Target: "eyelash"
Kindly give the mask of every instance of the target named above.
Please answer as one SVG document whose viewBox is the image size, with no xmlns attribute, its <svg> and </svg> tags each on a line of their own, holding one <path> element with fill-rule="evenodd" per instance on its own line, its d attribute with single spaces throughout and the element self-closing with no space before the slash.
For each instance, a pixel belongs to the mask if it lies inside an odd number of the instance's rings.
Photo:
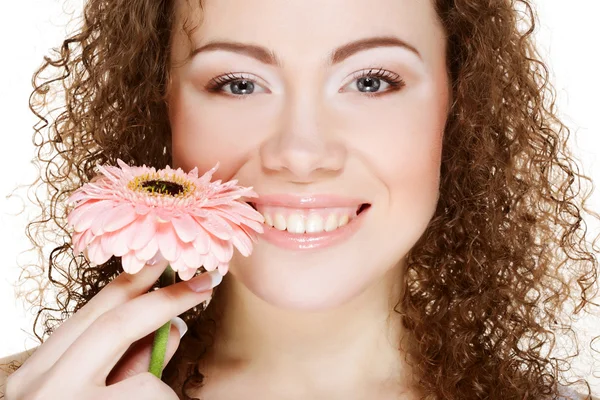
<svg viewBox="0 0 600 400">
<path fill-rule="evenodd" d="M 372 68 L 368 70 L 363 70 L 353 76 L 352 82 L 365 77 L 382 79 L 391 86 L 386 91 L 373 93 L 365 92 L 359 92 L 368 97 L 378 97 L 387 93 L 398 91 L 406 85 L 405 81 L 397 74 L 379 67 L 376 71 Z M 205 88 L 210 93 L 219 93 L 223 87 L 228 84 L 237 81 L 245 80 L 253 83 L 257 82 L 242 74 L 238 76 L 231 72 L 212 78 L 207 84 Z M 242 99 L 249 97 L 248 95 L 236 95 L 224 94 L 227 96 Z"/>
</svg>

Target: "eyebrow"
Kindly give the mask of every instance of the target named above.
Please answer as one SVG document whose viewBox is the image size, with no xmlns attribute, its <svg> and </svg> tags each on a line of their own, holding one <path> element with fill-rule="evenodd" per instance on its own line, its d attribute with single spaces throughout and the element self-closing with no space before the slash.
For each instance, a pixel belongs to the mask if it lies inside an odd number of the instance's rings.
<svg viewBox="0 0 600 400">
<path fill-rule="evenodd" d="M 343 61 L 358 52 L 377 47 L 400 47 L 408 50 L 415 54 L 418 58 L 422 58 L 419 52 L 415 47 L 400 39 L 394 36 L 376 36 L 357 40 L 343 45 L 334 50 L 330 55 L 328 62 L 329 65 L 334 65 Z M 262 46 L 246 43 L 226 41 L 213 41 L 193 50 L 190 56 L 191 59 L 198 54 L 204 52 L 220 50 L 228 51 L 248 56 L 254 58 L 264 64 L 281 67 L 283 65 L 274 52 Z"/>
</svg>

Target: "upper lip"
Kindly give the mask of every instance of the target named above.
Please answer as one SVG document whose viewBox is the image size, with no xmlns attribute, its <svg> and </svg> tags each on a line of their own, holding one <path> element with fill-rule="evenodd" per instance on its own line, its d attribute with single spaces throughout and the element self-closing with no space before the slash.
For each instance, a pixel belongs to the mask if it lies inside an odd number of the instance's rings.
<svg viewBox="0 0 600 400">
<path fill-rule="evenodd" d="M 368 202 L 361 198 L 357 197 L 351 197 L 332 194 L 304 194 L 300 195 L 286 194 L 268 194 L 261 195 L 257 198 L 253 198 L 249 203 L 256 204 L 294 208 L 318 208 L 341 207 L 350 207 L 359 206 Z"/>
</svg>

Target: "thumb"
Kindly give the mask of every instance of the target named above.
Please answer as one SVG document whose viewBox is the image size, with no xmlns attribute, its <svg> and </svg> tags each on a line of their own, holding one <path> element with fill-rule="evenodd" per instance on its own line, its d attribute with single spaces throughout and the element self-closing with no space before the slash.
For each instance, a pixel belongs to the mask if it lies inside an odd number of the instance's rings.
<svg viewBox="0 0 600 400">
<path fill-rule="evenodd" d="M 111 385 L 143 372 L 147 372 L 149 368 L 151 356 L 152 346 L 154 339 L 154 332 L 132 344 L 119 361 L 111 371 L 106 380 L 106 386 Z M 180 317 L 176 317 L 171 320 L 171 325 L 165 355 L 164 365 L 166 366 L 173 356 L 177 349 L 180 343 L 180 338 L 187 332 L 187 327 L 184 321 Z"/>
</svg>

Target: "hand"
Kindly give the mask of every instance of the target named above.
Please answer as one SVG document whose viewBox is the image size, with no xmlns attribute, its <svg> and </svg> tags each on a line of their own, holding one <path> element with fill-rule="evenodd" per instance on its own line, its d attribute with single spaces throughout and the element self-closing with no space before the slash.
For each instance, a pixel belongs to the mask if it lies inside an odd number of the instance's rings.
<svg viewBox="0 0 600 400">
<path fill-rule="evenodd" d="M 210 298 L 213 286 L 220 282 L 219 272 L 205 273 L 190 280 L 146 293 L 158 279 L 167 266 L 166 260 L 152 266 L 147 265 L 139 272 L 132 275 L 124 272 L 107 285 L 83 307 L 57 329 L 6 382 L 6 400 L 35 400 L 40 399 L 85 400 L 99 399 L 124 400 L 147 399 L 178 400 L 177 395 L 169 386 L 148 371 L 153 332 L 172 318 Z M 168 343 L 165 364 L 169 361 L 179 344 L 179 335 L 176 328 L 172 326 Z M 203 291 L 196 292 L 190 288 L 194 285 Z"/>
</svg>

